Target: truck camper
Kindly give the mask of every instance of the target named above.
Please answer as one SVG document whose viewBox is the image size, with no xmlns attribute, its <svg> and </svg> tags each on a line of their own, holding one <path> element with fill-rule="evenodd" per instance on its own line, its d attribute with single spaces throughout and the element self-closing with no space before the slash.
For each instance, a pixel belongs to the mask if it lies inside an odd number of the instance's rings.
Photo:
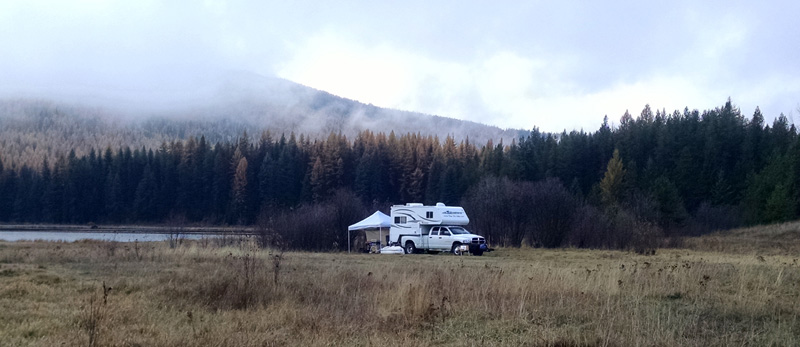
<svg viewBox="0 0 800 347">
<path fill-rule="evenodd" d="M 463 208 L 458 206 L 447 206 L 441 202 L 431 206 L 426 206 L 420 203 L 409 203 L 405 205 L 396 205 L 391 207 L 391 223 L 389 239 L 391 244 L 403 247 L 407 255 L 424 251 L 433 252 L 448 251 L 458 255 L 469 253 L 473 255 L 480 255 L 489 250 L 484 237 L 470 233 L 465 227 L 469 223 L 469 219 Z"/>
</svg>

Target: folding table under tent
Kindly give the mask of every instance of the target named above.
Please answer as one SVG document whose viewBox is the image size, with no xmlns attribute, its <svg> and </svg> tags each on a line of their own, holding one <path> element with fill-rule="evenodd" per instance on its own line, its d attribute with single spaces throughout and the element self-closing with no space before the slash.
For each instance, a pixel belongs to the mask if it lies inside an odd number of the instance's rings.
<svg viewBox="0 0 800 347">
<path fill-rule="evenodd" d="M 382 231 L 391 227 L 391 218 L 385 214 L 379 211 L 377 211 L 363 220 L 348 227 L 348 252 L 351 252 L 351 242 L 350 231 L 365 230 L 365 232 L 377 230 L 378 232 L 378 240 L 382 242 L 383 238 Z"/>
</svg>

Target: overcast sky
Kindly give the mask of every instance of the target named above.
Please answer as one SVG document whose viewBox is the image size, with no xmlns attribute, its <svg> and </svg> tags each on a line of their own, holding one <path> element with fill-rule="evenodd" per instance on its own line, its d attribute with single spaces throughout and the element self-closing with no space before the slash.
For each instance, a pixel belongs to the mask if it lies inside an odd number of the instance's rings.
<svg viewBox="0 0 800 347">
<path fill-rule="evenodd" d="M 132 90 L 152 89 L 154 85 L 181 88 L 195 75 L 215 71 L 239 70 L 278 76 L 368 104 L 471 120 L 499 126 L 552 131 L 598 128 L 605 114 L 616 124 L 626 109 L 636 116 L 648 102 L 654 109 L 706 109 L 722 105 L 729 96 L 749 118 L 758 105 L 769 121 L 781 113 L 796 117 L 800 100 L 800 6 L 799 1 L 415 1 L 191 1 L 11 0 L 0 3 L 0 93 L 48 89 L 52 92 L 67 88 Z"/>
</svg>

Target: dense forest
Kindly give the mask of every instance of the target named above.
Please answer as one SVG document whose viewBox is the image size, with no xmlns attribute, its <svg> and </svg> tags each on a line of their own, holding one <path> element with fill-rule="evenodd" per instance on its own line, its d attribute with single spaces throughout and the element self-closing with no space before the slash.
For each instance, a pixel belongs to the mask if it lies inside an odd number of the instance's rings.
<svg viewBox="0 0 800 347">
<path fill-rule="evenodd" d="M 636 118 L 627 112 L 613 128 L 606 118 L 597 132 L 574 131 L 552 134 L 534 129 L 514 142 L 476 144 L 469 141 L 410 134 L 361 132 L 353 139 L 336 132 L 321 140 L 301 135 L 263 133 L 255 140 L 245 133 L 236 140 L 211 143 L 203 136 L 165 142 L 159 148 L 113 148 L 91 149 L 88 154 L 45 157 L 40 165 L 4 165 L 0 156 L 0 222 L 44 223 L 179 223 L 260 225 L 279 234 L 291 248 L 330 249 L 345 247 L 345 226 L 367 216 L 370 209 L 384 209 L 394 203 L 416 202 L 462 204 L 471 217 L 473 230 L 486 236 L 493 244 L 510 245 L 640 248 L 671 236 L 692 235 L 743 225 L 778 222 L 797 218 L 800 210 L 800 145 L 796 128 L 782 114 L 769 126 L 758 109 L 748 118 L 729 101 L 724 106 L 710 110 L 666 113 L 646 106 Z"/>
</svg>

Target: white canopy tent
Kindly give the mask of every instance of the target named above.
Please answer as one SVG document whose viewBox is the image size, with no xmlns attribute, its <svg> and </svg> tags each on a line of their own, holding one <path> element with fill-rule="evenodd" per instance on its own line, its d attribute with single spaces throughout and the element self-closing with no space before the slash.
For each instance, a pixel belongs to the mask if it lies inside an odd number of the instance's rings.
<svg viewBox="0 0 800 347">
<path fill-rule="evenodd" d="M 350 232 L 360 230 L 378 230 L 379 235 L 378 240 L 382 242 L 383 237 L 382 234 L 383 229 L 388 229 L 391 225 L 391 218 L 385 214 L 379 211 L 377 211 L 371 215 L 363 220 L 348 227 L 348 252 L 352 251 L 350 245 L 351 241 Z"/>
</svg>

